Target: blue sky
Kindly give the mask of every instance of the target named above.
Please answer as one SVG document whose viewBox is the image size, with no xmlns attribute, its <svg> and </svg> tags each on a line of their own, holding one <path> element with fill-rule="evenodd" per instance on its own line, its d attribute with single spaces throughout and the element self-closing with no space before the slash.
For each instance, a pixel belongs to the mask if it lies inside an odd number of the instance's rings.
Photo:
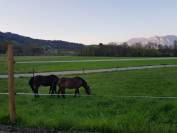
<svg viewBox="0 0 177 133">
<path fill-rule="evenodd" d="M 62 40 L 75 42 L 79 42 L 87 44 L 92 44 L 114 42 L 120 42 L 125 41 L 133 37 L 148 37 L 156 35 L 162 35 L 173 34 L 177 35 L 177 0 L 0 0 L 0 31 L 5 32 L 12 32 L 28 36 L 35 38 L 45 39 Z"/>
</svg>

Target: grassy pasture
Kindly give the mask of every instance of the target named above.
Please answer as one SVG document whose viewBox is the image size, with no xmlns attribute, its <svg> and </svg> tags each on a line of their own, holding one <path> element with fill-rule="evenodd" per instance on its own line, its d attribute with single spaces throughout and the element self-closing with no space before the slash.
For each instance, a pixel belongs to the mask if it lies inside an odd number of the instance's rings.
<svg viewBox="0 0 177 133">
<path fill-rule="evenodd" d="M 130 71 L 92 74 L 81 75 L 90 85 L 95 96 L 91 97 L 78 97 L 76 98 L 67 96 L 67 98 L 65 99 L 55 97 L 45 96 L 36 99 L 31 96 L 16 96 L 17 116 L 17 127 L 43 127 L 51 129 L 70 130 L 76 130 L 108 132 L 141 132 L 145 133 L 152 132 L 156 133 L 167 132 L 177 132 L 177 99 L 151 99 L 129 98 L 119 98 L 115 96 L 128 95 L 139 95 L 162 96 L 177 96 L 177 68 L 163 68 L 161 69 L 154 69 Z M 0 96 L 0 123 L 8 123 L 7 96 Z M 16 92 L 32 92 L 27 84 L 29 78 L 20 78 L 15 80 L 15 88 Z M 4 79 L 0 79 L 0 92 L 7 92 L 7 81 Z M 42 87 L 44 88 L 40 88 L 40 92 L 47 93 L 49 89 Z M 80 94 L 84 94 L 83 88 Z M 67 91 L 67 93 L 73 93 L 73 91 Z"/>
<path fill-rule="evenodd" d="M 41 61 L 56 60 L 88 60 L 92 59 L 90 60 L 94 59 L 92 60 L 97 59 L 114 59 L 118 57 L 97 57 L 93 56 L 95 57 L 87 56 L 15 56 L 15 60 L 18 61 L 36 61 L 40 60 Z M 4 61 L 5 60 L 5 56 L 1 56 L 3 57 L 0 57 L 0 61 Z M 120 57 L 123 58 L 127 58 L 125 57 Z"/>
<path fill-rule="evenodd" d="M 54 63 L 49 63 L 39 64 L 35 63 L 25 64 L 15 64 L 15 73 L 31 73 L 33 69 L 34 68 L 36 72 L 58 71 L 71 70 L 93 69 L 105 68 L 120 67 L 137 66 L 150 65 L 169 64 L 177 64 L 177 57 L 176 59 L 172 58 L 164 59 L 159 58 L 159 60 L 133 60 L 125 61 L 127 60 L 121 61 L 112 61 L 106 62 L 108 61 L 96 62 L 70 62 L 60 63 L 62 62 Z M 58 61 L 69 60 L 85 60 L 112 59 L 149 59 L 147 58 L 133 58 L 105 57 L 92 57 L 66 56 L 35 56 L 37 57 L 25 56 L 26 57 L 18 56 L 20 57 L 15 57 L 15 61 L 17 62 L 22 61 L 53 61 L 60 60 Z M 0 70 L 0 74 L 4 74 L 7 73 L 7 66 L 5 61 L 5 57 L 1 57 L 0 60 L 0 64 L 1 68 Z"/>
</svg>

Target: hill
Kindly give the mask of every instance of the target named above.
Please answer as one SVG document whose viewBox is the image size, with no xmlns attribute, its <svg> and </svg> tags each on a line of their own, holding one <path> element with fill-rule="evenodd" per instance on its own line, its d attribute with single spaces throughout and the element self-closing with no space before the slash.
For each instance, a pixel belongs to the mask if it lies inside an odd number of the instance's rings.
<svg viewBox="0 0 177 133">
<path fill-rule="evenodd" d="M 0 52 L 4 51 L 3 50 L 3 46 L 1 46 L 5 43 L 3 42 L 10 41 L 14 44 L 14 48 L 19 50 L 18 51 L 19 53 L 20 51 L 22 55 L 24 51 L 25 52 L 29 53 L 29 55 L 31 55 L 35 54 L 35 55 L 39 53 L 39 54 L 46 53 L 44 54 L 52 53 L 56 53 L 65 51 L 66 52 L 70 51 L 75 52 L 79 50 L 84 47 L 84 44 L 78 43 L 70 42 L 59 40 L 48 40 L 36 39 L 20 35 L 9 32 L 3 33 L 5 32 L 0 32 Z M 34 54 L 34 48 L 35 50 L 37 49 L 38 53 L 36 51 Z M 31 49 L 33 49 L 33 53 L 32 51 L 30 52 Z M 40 48 L 40 52 L 39 50 Z"/>
</svg>

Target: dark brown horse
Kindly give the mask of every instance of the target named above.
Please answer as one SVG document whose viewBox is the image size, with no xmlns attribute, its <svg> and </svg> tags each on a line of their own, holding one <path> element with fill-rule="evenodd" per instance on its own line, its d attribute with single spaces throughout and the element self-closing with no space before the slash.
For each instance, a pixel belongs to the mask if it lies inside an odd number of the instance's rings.
<svg viewBox="0 0 177 133">
<path fill-rule="evenodd" d="M 50 86 L 49 93 L 50 94 L 58 93 L 56 91 L 56 89 L 57 83 L 59 79 L 57 76 L 53 75 L 46 76 L 36 75 L 38 76 L 34 76 L 30 78 L 29 83 L 30 86 L 35 95 L 35 96 L 39 96 L 38 94 L 38 90 L 40 86 Z"/>
<path fill-rule="evenodd" d="M 85 92 L 89 95 L 91 94 L 91 90 L 86 81 L 80 77 L 75 77 L 73 78 L 60 78 L 58 82 L 59 90 L 58 89 L 58 94 L 59 94 L 61 93 L 64 99 L 65 97 L 65 89 L 67 88 L 71 89 L 75 89 L 75 96 L 77 96 L 77 94 L 80 95 L 79 89 L 80 87 L 84 87 L 85 88 Z"/>
</svg>

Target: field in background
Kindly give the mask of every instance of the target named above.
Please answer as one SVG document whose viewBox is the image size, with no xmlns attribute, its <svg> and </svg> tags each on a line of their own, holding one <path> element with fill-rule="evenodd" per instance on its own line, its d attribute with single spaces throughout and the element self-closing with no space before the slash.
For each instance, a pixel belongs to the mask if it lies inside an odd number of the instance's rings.
<svg viewBox="0 0 177 133">
<path fill-rule="evenodd" d="M 80 130 L 108 132 L 152 132 L 156 133 L 167 132 L 176 132 L 177 130 L 176 123 L 177 125 L 177 99 L 163 99 L 119 98 L 115 96 L 130 95 L 139 95 L 162 96 L 177 96 L 177 68 L 164 68 L 162 69 L 154 69 L 119 72 L 102 73 L 81 75 L 89 84 L 91 86 L 94 96 L 88 97 L 78 97 L 76 98 L 67 96 L 66 99 L 48 96 L 37 98 L 36 99 L 31 96 L 16 96 L 17 104 L 17 126 L 22 127 L 39 127 L 52 129 L 71 130 Z M 0 123 L 8 123 L 7 96 L 0 96 Z M 19 78 L 15 80 L 15 92 L 32 92 L 28 85 L 28 78 Z M 0 79 L 0 88 L 1 92 L 7 92 L 7 81 L 4 79 Z M 44 88 L 40 88 L 40 92 L 48 93 L 48 89 L 43 87 Z M 85 94 L 82 88 L 81 94 Z M 67 93 L 73 93 L 73 91 L 67 91 Z"/>
<path fill-rule="evenodd" d="M 117 57 L 91 57 L 71 56 L 33 56 L 35 57 L 29 56 L 19 56 L 15 57 L 15 59 L 16 64 L 15 65 L 15 73 L 32 73 L 33 69 L 37 72 L 59 71 L 72 70 L 94 69 L 107 68 L 121 67 L 138 66 L 150 65 L 169 64 L 177 64 L 177 58 L 173 57 L 174 58 L 149 58 L 133 57 L 129 58 Z M 6 74 L 7 72 L 7 68 L 5 56 L 1 56 L 0 59 L 0 64 L 1 68 L 0 70 L 0 74 Z M 47 62 L 47 61 L 56 61 L 85 60 L 111 60 L 113 59 L 115 61 L 111 61 L 87 62 L 56 62 L 52 63 Z M 41 61 L 46 61 L 46 62 L 47 63 L 25 63 L 21 64 L 17 62 L 25 62 L 23 61 L 27 62 L 36 61 L 34 62 Z M 126 59 L 124 60 L 118 60 L 120 59 Z M 141 60 L 136 60 L 138 59 L 143 59 Z M 126 60 L 129 59 L 131 60 Z"/>
</svg>

